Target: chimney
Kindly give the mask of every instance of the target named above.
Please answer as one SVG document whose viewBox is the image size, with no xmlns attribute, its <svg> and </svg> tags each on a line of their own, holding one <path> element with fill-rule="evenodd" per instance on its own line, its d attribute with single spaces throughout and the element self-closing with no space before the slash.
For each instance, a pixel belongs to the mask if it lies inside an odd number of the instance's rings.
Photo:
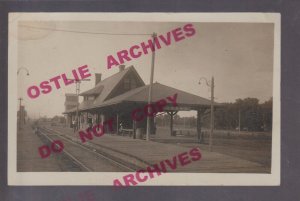
<svg viewBox="0 0 300 201">
<path fill-rule="evenodd" d="M 100 73 L 95 73 L 95 85 L 97 85 L 101 80 L 101 78 L 102 74 Z"/>
<path fill-rule="evenodd" d="M 119 72 L 121 72 L 125 69 L 125 65 L 119 65 Z"/>
</svg>

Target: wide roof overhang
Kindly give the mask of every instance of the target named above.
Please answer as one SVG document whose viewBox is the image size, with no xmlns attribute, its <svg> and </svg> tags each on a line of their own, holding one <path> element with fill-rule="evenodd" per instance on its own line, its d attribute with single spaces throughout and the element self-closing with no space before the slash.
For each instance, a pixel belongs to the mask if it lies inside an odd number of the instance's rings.
<svg viewBox="0 0 300 201">
<path fill-rule="evenodd" d="M 177 89 L 158 83 L 154 83 L 152 86 L 152 101 L 153 103 L 162 99 L 166 99 L 168 96 L 172 96 L 177 93 L 177 102 L 178 110 L 187 110 L 188 107 L 192 110 L 207 109 L 211 107 L 211 101 L 209 100 L 193 94 Z M 84 104 L 82 102 L 79 108 L 79 112 L 95 110 L 118 105 L 129 104 L 147 104 L 148 102 L 149 84 L 129 91 L 110 99 L 97 104 L 93 104 L 92 101 Z M 64 112 L 64 114 L 72 113 L 76 113 L 76 107 L 68 111 Z M 215 107 L 219 107 L 223 105 L 222 104 L 214 102 Z M 168 107 L 172 106 L 169 101 Z"/>
</svg>

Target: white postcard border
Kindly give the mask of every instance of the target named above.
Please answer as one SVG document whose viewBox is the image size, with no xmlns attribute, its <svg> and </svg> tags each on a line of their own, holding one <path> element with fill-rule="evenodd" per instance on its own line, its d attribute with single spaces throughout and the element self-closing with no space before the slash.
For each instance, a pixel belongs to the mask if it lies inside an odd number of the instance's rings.
<svg viewBox="0 0 300 201">
<path fill-rule="evenodd" d="M 280 40 L 281 26 L 279 13 L 9 13 L 9 35 L 8 39 L 9 43 L 8 52 L 8 152 L 8 185 L 19 185 L 23 186 L 32 185 L 48 185 L 112 185 L 114 179 L 121 177 L 128 173 L 105 172 L 90 173 L 82 172 L 17 172 L 17 141 L 16 130 L 17 120 L 16 116 L 17 112 L 17 83 L 16 85 L 18 64 L 17 58 L 18 42 L 14 36 L 17 32 L 17 25 L 19 21 L 35 20 L 62 21 L 126 21 L 177 22 L 241 22 L 274 23 L 274 57 L 273 80 L 273 114 L 271 174 L 259 174 L 249 173 L 245 174 L 237 173 L 167 173 L 162 176 L 138 185 L 141 186 L 184 186 L 186 185 L 195 186 L 269 186 L 280 185 L 280 110 L 280 77 L 281 73 L 280 60 L 281 55 L 280 50 L 281 45 Z"/>
</svg>

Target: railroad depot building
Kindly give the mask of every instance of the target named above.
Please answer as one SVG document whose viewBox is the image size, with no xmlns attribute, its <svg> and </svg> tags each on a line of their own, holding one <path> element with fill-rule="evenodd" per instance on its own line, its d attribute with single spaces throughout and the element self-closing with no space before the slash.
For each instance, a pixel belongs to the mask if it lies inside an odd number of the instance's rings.
<svg viewBox="0 0 300 201">
<path fill-rule="evenodd" d="M 83 96 L 83 101 L 78 105 L 79 129 L 85 129 L 91 124 L 93 125 L 102 123 L 106 120 L 113 118 L 113 133 L 120 134 L 130 133 L 133 138 L 139 137 L 146 133 L 147 121 L 146 115 L 143 114 L 144 108 L 148 103 L 149 85 L 146 85 L 133 66 L 125 68 L 123 64 L 119 68 L 119 72 L 101 81 L 101 74 L 95 74 L 95 87 L 78 95 Z M 201 116 L 205 110 L 209 109 L 211 105 L 211 101 L 207 99 L 182 91 L 178 89 L 155 82 L 152 86 L 152 103 L 154 103 L 169 96 L 178 95 L 176 100 L 177 106 L 175 106 L 168 100 L 166 104 L 161 112 L 155 112 L 153 117 L 151 117 L 150 126 L 151 134 L 155 134 L 155 116 L 160 114 L 163 112 L 170 115 L 170 135 L 174 135 L 173 128 L 173 116 L 179 111 L 186 111 L 193 110 L 197 111 L 197 131 L 199 138 L 201 131 Z M 79 100 L 71 94 L 66 94 L 65 111 L 63 114 L 66 114 L 68 125 L 72 127 L 72 122 L 76 121 L 77 106 L 73 103 Z M 132 112 L 140 107 L 139 116 L 144 115 L 144 118 L 140 118 L 139 121 L 132 118 Z"/>
</svg>

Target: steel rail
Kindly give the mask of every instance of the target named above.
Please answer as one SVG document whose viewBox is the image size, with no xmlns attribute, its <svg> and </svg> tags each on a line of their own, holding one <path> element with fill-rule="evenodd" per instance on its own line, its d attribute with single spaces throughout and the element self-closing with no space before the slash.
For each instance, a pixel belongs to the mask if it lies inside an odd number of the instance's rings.
<svg viewBox="0 0 300 201">
<path fill-rule="evenodd" d="M 42 129 L 49 131 L 47 132 L 52 132 L 59 133 L 56 135 L 60 137 L 61 138 L 62 138 L 67 141 L 88 151 L 91 152 L 99 157 L 101 157 L 118 166 L 124 169 L 131 171 L 135 171 L 136 170 L 132 168 L 125 165 L 121 163 L 116 160 L 110 158 L 100 153 L 96 152 L 92 149 L 87 148 L 87 147 L 82 145 L 82 144 L 75 142 L 62 135 L 62 134 L 57 131 L 51 129 L 45 128 Z"/>
</svg>

